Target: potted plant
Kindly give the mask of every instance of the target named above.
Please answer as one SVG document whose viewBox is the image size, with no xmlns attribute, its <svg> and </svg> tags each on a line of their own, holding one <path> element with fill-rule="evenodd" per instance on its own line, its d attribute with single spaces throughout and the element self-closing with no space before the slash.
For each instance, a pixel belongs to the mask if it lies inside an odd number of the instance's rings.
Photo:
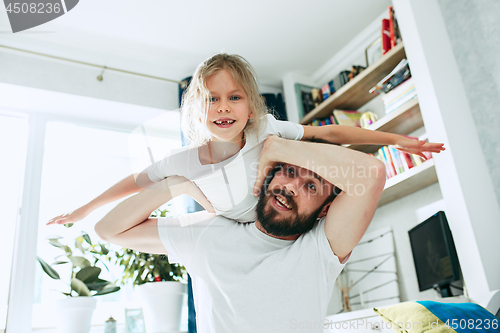
<svg viewBox="0 0 500 333">
<path fill-rule="evenodd" d="M 109 250 L 104 243 L 92 244 L 90 237 L 87 233 L 83 233 L 75 239 L 75 249 L 60 242 L 62 237 L 58 236 L 48 237 L 48 243 L 64 252 L 55 258 L 56 261 L 49 265 L 46 261 L 39 257 L 37 258 L 44 272 L 53 279 L 60 280 L 67 285 L 67 291 L 61 293 L 67 296 L 66 298 L 56 301 L 56 306 L 60 319 L 58 326 L 59 332 L 85 333 L 89 332 L 92 315 L 98 301 L 92 296 L 97 296 L 104 295 L 118 291 L 120 287 L 109 281 L 100 278 L 101 268 L 95 266 L 100 260 L 106 267 L 106 263 L 101 259 L 108 254 Z M 68 281 L 63 281 L 54 267 L 65 264 L 72 264 Z"/>
<path fill-rule="evenodd" d="M 169 263 L 167 255 L 145 253 L 125 248 L 120 250 L 115 252 L 116 264 L 124 268 L 124 274 L 120 284 L 124 285 L 132 281 L 133 286 L 137 286 L 138 292 L 141 298 L 147 332 L 152 333 L 179 330 L 183 302 L 186 294 L 186 271 L 184 267 L 178 264 Z M 167 210 L 157 210 L 152 213 L 151 217 L 166 216 Z"/>
</svg>

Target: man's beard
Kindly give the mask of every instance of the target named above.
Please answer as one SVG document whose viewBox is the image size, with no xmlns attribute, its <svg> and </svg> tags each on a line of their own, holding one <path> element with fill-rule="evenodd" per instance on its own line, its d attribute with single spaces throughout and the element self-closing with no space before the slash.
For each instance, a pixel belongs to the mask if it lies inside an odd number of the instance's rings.
<svg viewBox="0 0 500 333">
<path fill-rule="evenodd" d="M 297 205 L 292 197 L 285 192 L 280 190 L 268 191 L 270 190 L 262 190 L 258 202 L 256 209 L 257 217 L 258 220 L 266 232 L 274 236 L 282 237 L 300 235 L 305 233 L 311 230 L 315 224 L 319 215 L 323 208 L 323 204 L 315 211 L 307 215 L 299 214 L 298 212 Z M 276 195 L 280 195 L 284 197 L 288 205 L 292 207 L 290 211 L 292 216 L 288 217 L 280 216 L 281 214 L 277 210 L 272 207 L 266 207 L 268 202 L 270 202 Z"/>
</svg>

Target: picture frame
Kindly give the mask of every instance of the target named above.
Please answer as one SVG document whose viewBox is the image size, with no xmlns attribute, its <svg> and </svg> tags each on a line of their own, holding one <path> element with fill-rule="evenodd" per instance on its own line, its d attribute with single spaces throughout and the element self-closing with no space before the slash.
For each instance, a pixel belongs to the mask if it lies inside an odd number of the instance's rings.
<svg viewBox="0 0 500 333">
<path fill-rule="evenodd" d="M 129 333 L 146 333 L 144 318 L 142 308 L 136 308 L 132 309 L 126 308 L 125 310 L 125 314 L 126 332 Z"/>
<path fill-rule="evenodd" d="M 365 53 L 366 67 L 367 67 L 374 63 L 382 57 L 382 38 L 380 37 L 373 42 L 365 49 Z"/>
</svg>

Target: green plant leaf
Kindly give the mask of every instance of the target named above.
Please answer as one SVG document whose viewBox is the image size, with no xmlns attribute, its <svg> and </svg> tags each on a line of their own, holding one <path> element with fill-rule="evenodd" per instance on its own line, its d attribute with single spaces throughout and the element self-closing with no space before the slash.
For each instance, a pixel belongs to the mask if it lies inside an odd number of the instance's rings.
<svg viewBox="0 0 500 333">
<path fill-rule="evenodd" d="M 65 245 L 61 243 L 56 239 L 50 239 L 49 242 L 49 244 L 53 245 L 55 247 L 64 249 Z"/>
<path fill-rule="evenodd" d="M 62 236 L 56 235 L 49 235 L 51 236 L 47 236 L 46 239 L 50 241 L 51 240 L 58 240 L 63 238 Z"/>
<path fill-rule="evenodd" d="M 100 251 L 102 255 L 106 255 L 110 252 L 109 251 L 104 245 L 100 244 L 101 250 L 102 251 Z"/>
<path fill-rule="evenodd" d="M 56 271 L 42 259 L 41 258 L 37 256 L 37 258 L 44 272 L 48 275 L 53 279 L 60 279 L 60 277 L 57 271 Z"/>
<path fill-rule="evenodd" d="M 82 236 L 86 242 L 90 245 L 92 245 L 92 242 L 90 237 L 87 233 L 83 233 L 82 231 Z"/>
<path fill-rule="evenodd" d="M 68 261 L 56 261 L 52 263 L 51 266 L 53 265 L 57 265 L 69 263 Z"/>
<path fill-rule="evenodd" d="M 99 290 L 106 286 L 106 285 L 110 284 L 110 281 L 109 281 L 98 279 L 97 281 L 90 283 L 86 283 L 87 287 L 91 290 Z"/>
<path fill-rule="evenodd" d="M 115 285 L 112 283 L 109 284 L 104 287 L 104 288 L 97 292 L 94 296 L 97 296 L 104 295 L 116 292 L 120 290 L 120 287 Z"/>
<path fill-rule="evenodd" d="M 91 296 L 90 290 L 88 288 L 85 284 L 85 283 L 80 280 L 76 278 L 72 278 L 71 281 L 71 288 L 80 296 Z"/>
<path fill-rule="evenodd" d="M 79 249 L 82 253 L 83 254 L 85 254 L 85 250 L 82 245 L 83 239 L 83 237 L 77 237 L 75 240 L 75 247 Z"/>
<path fill-rule="evenodd" d="M 79 256 L 73 256 L 71 255 L 67 258 L 71 260 L 74 266 L 79 267 L 83 269 L 83 268 L 91 266 L 90 262 L 86 258 Z"/>
<path fill-rule="evenodd" d="M 93 282 L 97 280 L 99 275 L 101 272 L 101 268 L 97 267 L 84 267 L 86 268 L 82 268 L 76 275 L 76 278 L 87 284 Z"/>
<path fill-rule="evenodd" d="M 69 223 L 67 224 L 63 224 L 63 226 L 67 228 L 71 228 L 74 224 L 75 223 Z"/>
</svg>

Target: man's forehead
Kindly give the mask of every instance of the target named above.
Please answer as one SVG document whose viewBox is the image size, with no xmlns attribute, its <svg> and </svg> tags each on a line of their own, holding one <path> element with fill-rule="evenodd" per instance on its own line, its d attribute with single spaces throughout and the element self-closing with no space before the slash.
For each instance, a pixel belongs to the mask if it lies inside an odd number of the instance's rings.
<svg viewBox="0 0 500 333">
<path fill-rule="evenodd" d="M 314 172 L 308 169 L 298 166 L 290 164 L 284 163 L 282 168 L 289 168 L 291 167 L 295 169 L 296 173 L 299 177 L 310 177 L 314 178 L 318 180 L 323 184 L 330 184 L 329 182 Z"/>
</svg>

